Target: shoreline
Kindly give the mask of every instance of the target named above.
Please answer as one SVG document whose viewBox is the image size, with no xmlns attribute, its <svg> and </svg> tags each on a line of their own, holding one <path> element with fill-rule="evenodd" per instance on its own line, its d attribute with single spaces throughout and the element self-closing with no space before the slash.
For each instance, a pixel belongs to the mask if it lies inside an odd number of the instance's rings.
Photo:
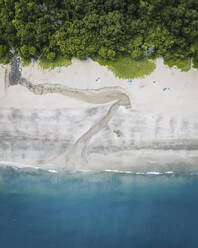
<svg viewBox="0 0 198 248">
<path fill-rule="evenodd" d="M 4 167 L 8 167 L 29 170 L 40 170 L 47 171 L 53 173 L 73 173 L 82 172 L 99 173 L 104 172 L 121 173 L 142 175 L 147 174 L 159 174 L 157 175 L 166 174 L 198 174 L 198 168 L 197 164 L 198 158 L 198 150 L 193 151 L 179 150 L 181 151 L 165 150 L 151 150 L 145 150 L 138 150 L 140 151 L 132 150 L 114 153 L 101 154 L 97 153 L 90 153 L 88 159 L 87 164 L 78 162 L 78 166 L 74 167 L 70 167 L 69 161 L 64 164 L 57 162 L 52 163 L 44 161 L 39 163 L 20 161 L 15 162 L 10 159 L 5 161 L 0 160 L 0 168 Z M 167 173 L 167 171 L 172 172 L 174 173 Z"/>
<path fill-rule="evenodd" d="M 156 177 L 163 176 L 171 177 L 184 176 L 198 176 L 198 170 L 191 171 L 187 170 L 185 171 L 181 171 L 175 170 L 177 171 L 169 170 L 143 170 L 145 171 L 139 170 L 140 171 L 127 170 L 109 169 L 107 168 L 102 170 L 80 169 L 72 171 L 68 170 L 57 170 L 57 168 L 54 169 L 46 168 L 35 166 L 20 164 L 18 164 L 14 162 L 13 163 L 5 161 L 0 161 L 0 170 L 10 170 L 19 171 L 25 173 L 31 173 L 31 174 L 35 172 L 35 174 L 42 172 L 43 173 L 49 173 L 59 177 L 60 176 L 77 175 L 81 176 L 86 175 L 100 175 L 104 174 L 106 175 L 111 174 L 113 175 L 140 176 L 138 177 L 145 176 L 153 177 L 158 176 Z"/>
</svg>

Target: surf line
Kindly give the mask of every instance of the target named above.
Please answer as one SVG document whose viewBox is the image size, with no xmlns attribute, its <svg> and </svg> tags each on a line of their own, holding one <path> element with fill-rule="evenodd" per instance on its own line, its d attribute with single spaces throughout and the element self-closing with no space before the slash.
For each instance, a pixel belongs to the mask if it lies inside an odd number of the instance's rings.
<svg viewBox="0 0 198 248">
<path fill-rule="evenodd" d="M 54 93 L 62 94 L 62 95 L 74 98 L 82 101 L 94 104 L 99 104 L 112 103 L 112 104 L 104 117 L 91 127 L 78 139 L 72 147 L 70 151 L 67 155 L 62 154 L 63 161 L 61 162 L 68 164 L 74 168 L 79 163 L 83 162 L 87 163 L 88 159 L 87 158 L 87 148 L 88 144 L 92 137 L 103 129 L 109 122 L 113 116 L 120 106 L 127 106 L 131 105 L 129 97 L 124 89 L 120 87 L 107 87 L 96 89 L 79 89 L 71 88 L 58 84 L 38 84 L 32 83 L 25 78 L 21 78 L 18 83 L 26 88 L 30 91 L 37 95 L 40 95 Z"/>
</svg>

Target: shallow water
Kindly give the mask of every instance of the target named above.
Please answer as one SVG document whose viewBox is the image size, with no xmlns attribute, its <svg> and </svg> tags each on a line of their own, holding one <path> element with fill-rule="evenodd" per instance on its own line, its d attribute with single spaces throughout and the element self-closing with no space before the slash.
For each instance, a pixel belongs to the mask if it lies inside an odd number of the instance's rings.
<svg viewBox="0 0 198 248">
<path fill-rule="evenodd" d="M 128 247 L 139 248 L 171 247 L 190 248 L 198 247 L 197 231 L 198 219 L 197 213 L 198 205 L 198 176 L 189 174 L 145 175 L 137 175 L 109 172 L 97 173 L 91 172 L 87 173 L 79 172 L 62 175 L 38 170 L 9 168 L 0 168 L 0 247 L 7 248 L 38 248 L 42 247 L 53 248 L 73 247 L 82 248 Z"/>
</svg>

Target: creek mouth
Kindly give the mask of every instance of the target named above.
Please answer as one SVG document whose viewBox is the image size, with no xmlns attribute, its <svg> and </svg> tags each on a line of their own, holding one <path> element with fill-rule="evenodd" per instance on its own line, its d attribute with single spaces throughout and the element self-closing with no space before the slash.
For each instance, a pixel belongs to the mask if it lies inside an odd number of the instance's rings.
<svg viewBox="0 0 198 248">
<path fill-rule="evenodd" d="M 96 123 L 91 126 L 72 146 L 69 152 L 70 153 L 66 152 L 57 158 L 57 157 L 49 161 L 51 162 L 59 160 L 59 163 L 65 164 L 68 163 L 70 167 L 75 168 L 80 163 L 87 163 L 88 159 L 87 152 L 87 148 L 88 144 L 94 135 L 95 135 L 107 126 L 109 122 L 120 106 L 130 106 L 130 101 L 129 97 L 121 87 L 108 87 L 97 89 L 82 90 L 69 88 L 65 86 L 48 84 L 34 84 L 23 78 L 22 78 L 18 83 L 26 88 L 35 94 L 42 95 L 47 94 L 51 94 L 56 93 L 71 97 L 79 100 L 94 104 L 105 104 L 113 102 L 108 110 L 102 119 L 101 119 Z"/>
<path fill-rule="evenodd" d="M 119 87 L 107 87 L 96 89 L 90 89 L 86 90 L 69 88 L 69 87 L 57 84 L 43 84 L 39 83 L 35 84 L 26 79 L 21 77 L 21 73 L 19 60 L 16 53 L 13 56 L 11 63 L 11 70 L 9 74 L 9 78 L 10 86 L 18 84 L 26 88 L 33 93 L 37 95 L 51 94 L 55 93 L 74 98 L 78 100 L 93 104 L 107 104 L 112 103 L 109 109 L 102 119 L 93 125 L 82 135 L 80 137 L 68 151 L 49 161 L 51 162 L 58 159 L 62 164 L 69 163 L 74 169 L 78 163 L 87 163 L 88 160 L 87 149 L 88 144 L 94 135 L 96 134 L 106 127 L 109 122 L 120 106 L 130 106 L 130 99 L 126 92 L 123 88 Z"/>
</svg>

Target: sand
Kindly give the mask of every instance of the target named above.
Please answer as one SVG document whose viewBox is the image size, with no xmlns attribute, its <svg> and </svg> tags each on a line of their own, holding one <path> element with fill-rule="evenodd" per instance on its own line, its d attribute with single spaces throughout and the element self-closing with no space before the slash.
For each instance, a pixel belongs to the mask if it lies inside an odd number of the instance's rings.
<svg viewBox="0 0 198 248">
<path fill-rule="evenodd" d="M 66 68 L 63 68 L 61 72 L 43 70 L 36 64 L 24 67 L 22 71 L 22 77 L 26 78 L 32 82 L 35 83 L 61 84 L 71 88 L 84 89 L 96 89 L 104 87 L 120 86 L 125 89 L 130 97 L 132 104 L 134 110 L 146 113 L 151 112 L 161 112 L 164 114 L 172 113 L 183 116 L 193 116 L 197 115 L 198 97 L 198 70 L 192 69 L 188 72 L 182 72 L 176 69 L 171 69 L 164 65 L 162 59 L 158 59 L 156 62 L 157 66 L 155 71 L 150 75 L 140 79 L 136 79 L 130 84 L 126 78 L 126 80 L 120 79 L 115 77 L 112 72 L 105 67 L 101 66 L 97 63 L 90 60 L 84 61 L 73 59 L 72 65 Z M 52 96 L 36 96 L 19 86 L 9 88 L 6 98 L 0 100 L 0 107 L 4 106 L 8 107 L 15 106 L 22 107 L 24 104 L 27 109 L 29 107 L 40 108 L 46 105 L 50 108 L 56 108 L 62 106 L 78 107 L 87 106 L 87 105 L 83 103 L 67 97 L 58 96 L 55 94 Z M 95 80 L 100 76 L 100 81 Z M 2 73 L 1 75 L 1 81 L 3 78 Z"/>
<path fill-rule="evenodd" d="M 197 113 L 198 107 L 198 70 L 192 69 L 186 73 L 174 68 L 172 69 L 164 65 L 162 59 L 156 59 L 156 70 L 150 75 L 143 78 L 133 79 L 132 83 L 125 79 L 116 78 L 113 73 L 106 68 L 91 60 L 82 61 L 73 58 L 72 65 L 66 68 L 62 68 L 61 72 L 57 72 L 56 69 L 50 71 L 41 69 L 36 63 L 22 68 L 22 76 L 35 84 L 59 85 L 70 88 L 89 92 L 107 87 L 121 87 L 126 94 L 130 97 L 131 106 L 130 110 L 122 106 L 105 129 L 94 137 L 89 145 L 89 149 L 93 148 L 91 156 L 91 162 L 86 169 L 92 168 L 94 159 L 99 157 L 95 167 L 100 168 L 101 164 L 107 169 L 118 169 L 123 166 L 122 162 L 127 159 L 126 156 L 130 158 L 126 164 L 125 168 L 130 170 L 140 159 L 145 166 L 145 161 L 152 160 L 153 155 L 148 151 L 139 154 L 134 150 L 127 155 L 118 155 L 112 157 L 113 150 L 124 149 L 128 151 L 133 147 L 142 147 L 142 143 L 151 145 L 153 141 L 161 142 L 166 145 L 169 141 L 173 147 L 179 141 L 184 148 L 185 143 L 185 139 L 189 139 L 189 143 L 188 148 L 194 141 L 196 147 L 198 139 L 198 117 Z M 49 147 L 55 142 L 65 142 L 71 140 L 70 146 L 82 136 L 85 132 L 105 115 L 109 107 L 112 103 L 108 101 L 99 105 L 95 99 L 91 102 L 76 98 L 55 93 L 51 93 L 43 95 L 36 95 L 21 85 L 17 85 L 5 88 L 5 68 L 0 67 L 0 108 L 6 117 L 0 121 L 0 132 L 4 138 L 6 133 L 12 136 L 19 135 L 21 139 L 25 137 L 30 139 L 47 139 L 41 137 L 46 137 L 50 140 Z M 30 163 L 35 159 L 40 151 L 31 146 L 32 154 L 27 151 L 22 154 L 13 155 L 13 160 L 21 162 L 25 156 L 31 155 L 31 158 L 23 161 Z M 20 116 L 24 118 L 24 122 L 20 122 L 20 118 L 16 123 L 17 127 L 13 126 L 15 121 L 16 110 L 20 110 Z M 182 156 L 176 156 L 179 160 L 188 162 L 189 154 L 184 151 Z M 36 112 L 41 113 L 36 119 L 32 119 L 34 126 L 31 130 L 29 120 L 31 116 L 37 116 Z M 63 109 L 65 115 L 61 117 L 64 122 L 55 120 L 53 115 L 58 117 Z M 11 147 L 9 152 L 1 160 L 5 160 L 13 154 L 13 147 Z M 153 162 L 160 161 L 161 157 L 168 158 L 170 153 L 163 151 L 163 155 Z M 198 157 L 196 151 L 193 160 L 193 165 Z M 90 115 L 88 110 L 97 112 L 96 114 Z M 109 160 L 115 161 L 108 168 Z M 134 161 L 133 166 L 129 162 L 132 157 Z M 100 154 L 93 153 L 100 148 Z M 53 123 L 47 124 L 48 117 Z M 122 137 L 115 135 L 118 130 Z M 43 160 L 47 155 L 39 155 Z M 98 111 L 92 108 L 100 108 Z M 78 123 L 78 117 L 82 121 Z M 173 158 L 171 162 L 175 159 L 175 152 Z M 58 144 L 54 150 L 58 149 Z M 80 170 L 85 168 L 80 166 Z"/>
</svg>

